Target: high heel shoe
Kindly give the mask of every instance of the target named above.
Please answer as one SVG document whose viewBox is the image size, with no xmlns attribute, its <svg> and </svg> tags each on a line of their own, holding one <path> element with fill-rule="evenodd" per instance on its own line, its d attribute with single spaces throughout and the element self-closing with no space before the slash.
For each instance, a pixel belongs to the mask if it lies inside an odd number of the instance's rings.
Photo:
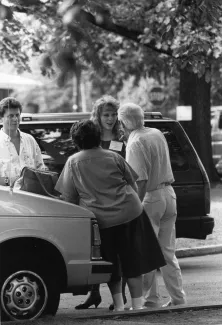
<svg viewBox="0 0 222 325">
<path fill-rule="evenodd" d="M 114 309 L 114 304 L 112 304 L 114 303 L 110 304 L 109 309 L 111 311 L 115 310 Z M 127 302 L 127 299 L 125 295 L 123 296 L 124 306 Z"/>
<path fill-rule="evenodd" d="M 79 310 L 83 309 L 87 309 L 92 306 L 93 306 L 94 304 L 95 308 L 97 308 L 99 304 L 100 304 L 102 300 L 100 294 L 98 293 L 93 293 L 91 292 L 89 296 L 85 302 L 76 306 L 75 309 Z"/>
</svg>

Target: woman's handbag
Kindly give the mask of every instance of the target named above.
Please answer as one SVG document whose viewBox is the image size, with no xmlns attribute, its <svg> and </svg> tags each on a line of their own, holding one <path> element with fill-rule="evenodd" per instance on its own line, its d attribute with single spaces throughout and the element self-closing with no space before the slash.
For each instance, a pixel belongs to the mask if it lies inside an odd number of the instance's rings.
<svg viewBox="0 0 222 325">
<path fill-rule="evenodd" d="M 58 173 L 45 170 L 34 169 L 26 166 L 22 169 L 21 174 L 18 180 L 16 181 L 18 182 L 20 186 L 20 190 L 26 191 L 34 193 L 52 197 L 58 199 L 59 199 L 59 195 L 58 193 L 54 188 L 58 179 Z"/>
</svg>

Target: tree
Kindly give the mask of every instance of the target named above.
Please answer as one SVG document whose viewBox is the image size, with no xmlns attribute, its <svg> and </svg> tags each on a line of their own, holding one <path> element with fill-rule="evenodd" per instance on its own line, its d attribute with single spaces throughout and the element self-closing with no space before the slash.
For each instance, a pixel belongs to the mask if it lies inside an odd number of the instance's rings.
<svg viewBox="0 0 222 325">
<path fill-rule="evenodd" d="M 221 56 L 222 48 L 222 40 L 221 36 L 222 26 L 221 14 L 222 10 L 222 0 L 135 0 L 129 1 L 121 0 L 66 0 L 62 1 L 50 0 L 10 0 L 11 6 L 3 6 L 2 42 L 3 46 L 2 55 L 6 56 L 10 51 L 10 59 L 15 60 L 13 54 L 16 48 L 21 68 L 27 68 L 24 64 L 24 48 L 37 54 L 44 52 L 48 53 L 47 59 L 42 66 L 43 73 L 51 73 L 55 70 L 59 71 L 60 79 L 65 80 L 65 76 L 75 73 L 77 63 L 83 68 L 91 64 L 100 75 L 106 78 L 107 84 L 121 87 L 123 80 L 131 74 L 136 76 L 135 83 L 142 76 L 147 73 L 151 76 L 157 75 L 164 69 L 167 74 L 169 69 L 173 71 L 179 70 L 181 82 L 180 102 L 192 105 L 194 119 L 191 126 L 196 130 L 196 140 L 194 144 L 206 168 L 211 180 L 216 178 L 211 156 L 210 123 L 210 89 L 211 67 L 215 60 Z M 21 29 L 21 13 L 25 13 L 29 17 L 33 17 L 30 21 L 30 25 L 37 24 L 38 28 L 29 29 L 25 24 Z M 14 27 L 16 33 L 14 39 L 9 38 Z M 193 88 L 187 87 L 187 82 L 191 83 Z M 26 36 L 26 42 L 20 38 Z M 206 140 L 203 145 L 203 138 Z"/>
</svg>

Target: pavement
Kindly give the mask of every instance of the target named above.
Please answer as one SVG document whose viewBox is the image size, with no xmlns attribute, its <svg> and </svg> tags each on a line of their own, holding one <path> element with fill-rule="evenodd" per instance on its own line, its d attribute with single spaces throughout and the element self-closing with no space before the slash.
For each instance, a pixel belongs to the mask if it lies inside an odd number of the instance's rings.
<svg viewBox="0 0 222 325">
<path fill-rule="evenodd" d="M 222 308 L 222 304 L 208 304 L 194 305 L 184 305 L 172 306 L 165 308 L 157 308 L 147 309 L 136 311 L 131 311 L 127 310 L 124 312 L 111 312 L 106 309 L 101 312 L 94 309 L 93 313 L 86 313 L 76 314 L 74 317 L 74 319 L 102 319 L 123 319 L 126 317 L 140 316 L 160 314 L 167 314 L 172 312 L 178 312 L 182 313 L 184 312 L 203 311 L 207 310 L 208 316 L 210 321 L 211 313 L 215 310 L 219 310 L 219 313 Z M 222 245 L 210 245 L 208 246 L 200 246 L 188 248 L 177 249 L 176 254 L 177 258 L 182 258 L 200 256 L 208 255 L 213 254 L 218 254 L 222 253 Z M 217 185 L 213 184 L 211 194 L 211 201 L 220 201 L 222 205 L 221 197 L 222 189 L 222 185 L 220 184 Z M 209 324 L 207 320 L 206 324 Z"/>
<path fill-rule="evenodd" d="M 96 321 L 96 319 L 105 321 L 114 320 L 112 321 L 118 320 L 122 321 L 126 320 L 126 325 L 129 319 L 131 324 L 133 324 L 133 318 L 135 318 L 135 325 L 137 321 L 135 317 L 149 318 L 148 324 L 155 323 L 156 325 L 155 319 L 156 315 L 159 315 L 159 322 L 162 318 L 164 323 L 159 323 L 157 324 L 174 325 L 179 323 L 174 323 L 174 317 L 176 320 L 179 314 L 191 322 L 186 324 L 193 324 L 193 317 L 199 315 L 198 318 L 204 317 L 202 324 L 214 324 L 221 325 L 222 323 L 212 322 L 213 319 L 222 318 L 222 304 L 209 301 L 209 304 L 191 304 L 172 306 L 165 308 L 160 307 L 158 308 L 151 308 L 135 311 L 130 311 L 128 303 L 124 312 L 110 312 L 108 308 L 110 301 L 107 300 L 108 290 L 105 284 L 102 284 L 100 288 L 101 294 L 104 297 L 101 305 L 99 309 L 91 308 L 87 310 L 74 311 L 73 306 L 78 304 L 86 299 L 86 295 L 82 297 L 81 301 L 77 297 L 70 297 L 70 299 L 64 296 L 64 300 L 62 303 L 58 313 L 58 317 L 64 320 L 67 319 L 71 319 L 75 321 L 94 320 Z M 218 254 L 222 253 L 222 245 L 212 245 L 208 246 L 179 249 L 175 252 L 179 259 L 184 258 L 214 254 Z M 164 319 L 165 316 L 168 320 Z M 169 313 L 171 313 L 171 318 Z M 75 299 L 75 302 L 72 300 Z M 107 325 L 109 325 L 108 321 Z"/>
<path fill-rule="evenodd" d="M 222 317 L 222 304 L 214 304 L 210 305 L 200 305 L 196 306 L 192 305 L 179 306 L 175 306 L 164 308 L 160 308 L 144 309 L 135 311 L 127 309 L 122 312 L 112 312 L 108 311 L 104 312 L 99 311 L 91 314 L 87 313 L 76 314 L 75 317 L 73 314 L 71 315 L 68 314 L 58 315 L 58 317 L 63 319 L 81 320 L 91 320 L 98 319 L 102 320 L 115 319 L 113 320 L 120 319 L 130 319 L 133 317 L 139 317 L 150 316 L 159 314 L 160 316 L 165 314 L 166 315 L 170 313 L 184 313 L 196 311 L 201 311 L 203 310 L 208 312 L 208 319 L 207 325 L 212 324 L 210 321 L 212 321 L 211 312 L 213 313 L 215 310 L 219 310 Z M 172 320 L 168 323 L 165 319 L 164 325 L 172 325 Z M 187 318 L 190 317 L 186 313 Z M 222 325 L 222 320 L 221 323 L 217 325 Z"/>
<path fill-rule="evenodd" d="M 188 257 L 201 256 L 213 254 L 218 254 L 222 253 L 222 245 L 210 245 L 208 246 L 204 246 L 188 248 L 180 249 L 177 250 L 176 253 L 177 258 L 183 258 Z"/>
<path fill-rule="evenodd" d="M 66 319 L 75 321 L 80 320 L 94 320 L 98 319 L 103 320 L 111 320 L 115 323 L 116 320 L 121 320 L 121 323 L 128 324 L 128 320 L 125 323 L 124 319 L 131 319 L 131 317 L 151 317 L 159 314 L 160 319 L 163 314 L 163 323 L 156 323 L 155 319 L 152 323 L 158 324 L 173 325 L 179 323 L 174 323 L 174 318 L 177 318 L 176 314 L 183 315 L 185 314 L 185 322 L 187 325 L 196 323 L 197 324 L 210 324 L 221 325 L 222 321 L 218 323 L 217 321 L 222 318 L 222 303 L 214 304 L 184 305 L 172 306 L 165 308 L 151 308 L 135 311 L 130 311 L 128 306 L 124 312 L 110 312 L 107 307 L 107 302 L 105 307 L 95 309 L 94 307 L 84 311 L 76 311 L 73 314 L 73 297 L 69 300 L 66 295 L 62 295 L 60 308 L 57 314 L 56 320 L 61 320 L 62 325 Z M 208 246 L 200 246 L 188 248 L 177 249 L 176 254 L 178 259 L 184 258 L 214 254 L 218 254 L 222 253 L 222 245 L 210 245 Z M 220 201 L 222 205 L 221 197 L 222 189 L 222 184 L 215 186 L 214 184 L 214 189 L 211 193 L 211 201 Z M 200 313 L 199 321 L 201 319 L 200 323 L 192 318 L 196 311 Z M 166 321 L 170 312 L 174 316 L 168 321 Z M 101 291 L 108 289 L 103 287 L 101 284 Z M 135 323 L 130 321 L 129 321 L 129 325 Z M 83 296 L 83 300 L 85 300 L 87 296 Z M 185 323 L 180 322 L 181 325 Z M 208 316 L 204 316 L 205 313 Z M 9 322 L 12 324 L 15 322 Z M 201 318 L 201 313 L 203 318 Z M 135 324 L 137 324 L 136 320 Z"/>
</svg>

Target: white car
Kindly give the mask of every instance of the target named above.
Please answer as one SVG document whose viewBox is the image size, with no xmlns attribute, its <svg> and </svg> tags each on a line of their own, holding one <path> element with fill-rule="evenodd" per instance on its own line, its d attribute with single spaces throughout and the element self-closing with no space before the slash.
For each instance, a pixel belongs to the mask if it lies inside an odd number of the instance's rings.
<svg viewBox="0 0 222 325">
<path fill-rule="evenodd" d="M 111 276 L 112 264 L 103 260 L 100 251 L 100 237 L 98 225 L 94 214 L 90 211 L 70 203 L 40 195 L 11 189 L 7 186 L 0 186 L 0 263 L 1 267 L 0 278 L 0 303 L 2 320 L 17 320 L 21 321 L 34 319 L 46 314 L 54 315 L 58 309 L 61 293 L 73 293 L 73 295 L 82 295 L 87 294 L 93 284 L 109 282 Z"/>
</svg>

